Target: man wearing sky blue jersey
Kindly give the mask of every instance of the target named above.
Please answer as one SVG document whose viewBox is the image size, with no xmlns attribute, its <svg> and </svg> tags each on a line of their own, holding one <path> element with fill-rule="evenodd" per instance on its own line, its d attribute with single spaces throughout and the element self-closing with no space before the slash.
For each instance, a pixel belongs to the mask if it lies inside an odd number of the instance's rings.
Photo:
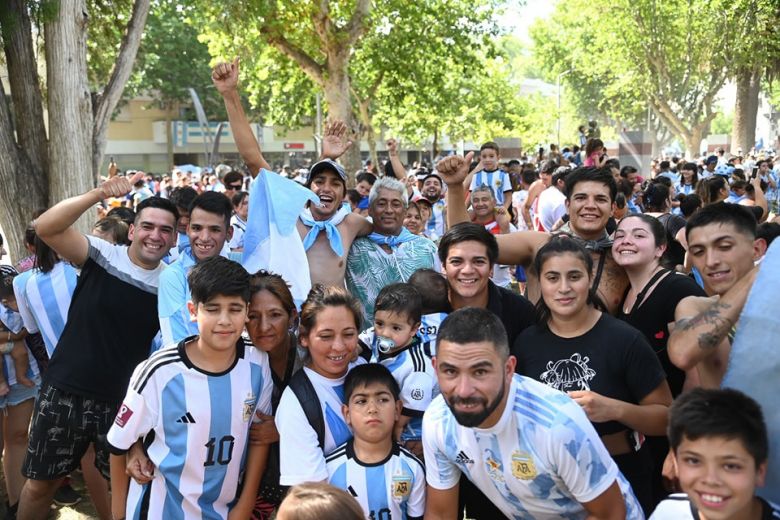
<svg viewBox="0 0 780 520">
<path fill-rule="evenodd" d="M 426 512 L 427 520 L 454 519 L 458 514 L 458 482 L 462 472 L 508 517 L 544 519 L 643 519 L 644 515 L 631 490 L 580 407 L 564 394 L 514 373 L 515 358 L 510 356 L 506 333 L 499 319 L 488 310 L 476 308 L 464 308 L 449 315 L 439 330 L 437 355 L 434 361 L 441 392 L 426 412 L 423 421 L 423 440 L 428 482 Z"/>
<path fill-rule="evenodd" d="M 271 413 L 272 378 L 267 354 L 244 343 L 240 337 L 246 321 L 249 296 L 249 275 L 239 264 L 219 256 L 199 262 L 191 271 L 188 279 L 192 297 L 189 307 L 198 324 L 199 335 L 184 339 L 177 346 L 159 351 L 137 367 L 130 382 L 125 399 L 108 434 L 111 456 L 112 510 L 114 518 L 190 518 L 219 519 L 232 518 L 248 519 L 254 503 L 268 453 L 268 445 L 251 445 L 246 453 L 249 426 L 257 411 L 267 415 Z M 142 437 L 150 459 L 156 469 L 154 478 L 147 484 L 127 483 L 125 452 Z M 243 470 L 243 491 L 237 496 L 239 477 Z"/>
<path fill-rule="evenodd" d="M 408 520 L 421 519 L 424 511 L 425 497 L 425 475 L 423 465 L 412 453 L 396 443 L 393 438 L 394 423 L 399 419 L 401 410 L 400 389 L 397 382 L 387 368 L 377 362 L 355 367 L 346 377 L 344 387 L 345 403 L 342 407 L 343 415 L 354 432 L 354 438 L 339 446 L 326 460 L 330 484 L 347 491 L 359 502 L 367 518 Z"/>
</svg>

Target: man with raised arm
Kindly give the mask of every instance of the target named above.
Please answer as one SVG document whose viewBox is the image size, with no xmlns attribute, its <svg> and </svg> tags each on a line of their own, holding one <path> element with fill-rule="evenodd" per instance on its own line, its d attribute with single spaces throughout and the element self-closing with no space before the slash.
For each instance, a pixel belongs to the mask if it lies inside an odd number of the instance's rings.
<svg viewBox="0 0 780 520">
<path fill-rule="evenodd" d="M 571 172 L 566 178 L 566 207 L 571 220 L 555 234 L 564 233 L 582 242 L 594 258 L 593 282 L 599 297 L 611 314 L 615 314 L 623 298 L 629 282 L 624 270 L 616 264 L 611 255 L 611 242 L 606 231 L 606 224 L 613 211 L 617 187 L 609 169 L 599 168 L 580 168 Z M 533 272 L 532 264 L 538 250 L 549 241 L 554 234 L 528 231 L 498 236 L 499 252 L 497 263 L 523 266 L 528 274 L 528 298 L 533 302 L 538 301 L 540 294 L 537 278 Z M 470 220 L 466 209 L 463 182 L 467 174 L 474 153 L 469 153 L 466 157 L 458 156 L 447 157 L 438 163 L 437 170 L 448 185 L 447 198 L 448 213 L 447 217 L 449 226 Z"/>
<path fill-rule="evenodd" d="M 131 178 L 115 176 L 89 192 L 60 202 L 41 215 L 34 224 L 38 236 L 65 260 L 81 268 L 65 327 L 50 361 L 36 404 L 30 429 L 28 451 L 22 470 L 27 479 L 19 501 L 18 519 L 36 520 L 47 517 L 54 494 L 63 477 L 75 470 L 90 444 L 95 446 L 95 467 L 109 479 L 109 454 L 106 435 L 116 416 L 134 367 L 149 356 L 153 339 L 158 332 L 157 297 L 159 277 L 164 267 L 161 261 L 175 241 L 178 214 L 175 205 L 167 199 L 151 197 L 138 204 L 135 219 L 128 232 L 131 246 L 113 245 L 97 237 L 82 235 L 73 225 L 80 216 L 105 198 L 126 196 L 143 174 L 139 171 Z M 100 497 L 93 496 L 93 502 L 107 504 L 108 495 Z"/>
<path fill-rule="evenodd" d="M 320 205 L 312 203 L 304 207 L 296 226 L 306 251 L 312 282 L 343 287 L 346 265 L 346 257 L 355 238 L 369 234 L 373 230 L 370 222 L 342 207 L 346 192 L 347 174 L 336 161 L 353 143 L 347 139 L 347 127 L 343 122 L 335 121 L 327 124 L 322 141 L 322 154 L 319 161 L 312 166 L 306 185 L 319 197 Z M 270 170 L 243 110 L 238 92 L 239 62 L 237 57 L 232 63 L 217 63 L 212 72 L 212 81 L 224 100 L 235 143 L 252 176 L 256 177 L 263 169 Z"/>
</svg>

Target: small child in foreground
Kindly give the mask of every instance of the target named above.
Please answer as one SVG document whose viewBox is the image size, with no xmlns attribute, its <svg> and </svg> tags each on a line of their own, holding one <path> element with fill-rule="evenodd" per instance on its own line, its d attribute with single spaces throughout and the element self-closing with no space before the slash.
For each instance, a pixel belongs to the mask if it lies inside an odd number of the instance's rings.
<svg viewBox="0 0 780 520">
<path fill-rule="evenodd" d="M 684 493 L 671 495 L 658 506 L 649 520 L 759 520 L 780 519 L 780 509 L 755 495 L 756 487 L 763 487 L 767 469 L 768 449 L 767 433 L 761 409 L 755 401 L 741 392 L 731 389 L 709 389 L 697 388 L 683 394 L 670 407 L 668 435 L 673 454 L 676 473 Z"/>
<path fill-rule="evenodd" d="M 353 430 L 354 438 L 340 446 L 326 458 L 330 484 L 347 491 L 359 502 L 367 518 L 405 518 L 409 520 L 422 519 L 424 513 L 426 484 L 423 465 L 412 453 L 396 443 L 393 438 L 394 423 L 399 419 L 402 404 L 399 398 L 400 387 L 388 369 L 378 363 L 359 365 L 348 373 L 344 385 L 344 403 L 342 410 L 346 421 Z"/>
<path fill-rule="evenodd" d="M 362 348 L 370 352 L 370 362 L 380 363 L 389 369 L 400 387 L 400 397 L 403 404 L 402 414 L 395 426 L 394 439 L 403 444 L 417 456 L 422 456 L 422 415 L 439 391 L 435 371 L 432 364 L 431 343 L 422 341 L 418 333 L 421 315 L 421 298 L 416 289 L 407 283 L 398 283 L 385 286 L 379 293 L 376 302 L 373 327 L 361 333 L 359 340 Z"/>
<path fill-rule="evenodd" d="M 23 339 L 26 334 L 13 289 L 13 280 L 16 275 L 5 274 L 0 281 L 0 319 L 3 329 L 0 333 L 0 396 L 6 396 L 10 391 L 5 374 L 4 359 L 4 354 L 10 354 L 13 361 L 17 382 L 28 387 L 32 387 L 36 385 L 27 375 L 30 366 L 28 352 Z"/>
</svg>

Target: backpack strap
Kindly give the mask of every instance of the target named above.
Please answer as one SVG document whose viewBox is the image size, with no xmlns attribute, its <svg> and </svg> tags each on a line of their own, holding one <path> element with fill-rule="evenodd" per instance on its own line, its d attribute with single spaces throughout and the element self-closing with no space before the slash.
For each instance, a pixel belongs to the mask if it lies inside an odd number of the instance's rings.
<svg viewBox="0 0 780 520">
<path fill-rule="evenodd" d="M 310 380 L 302 368 L 294 374 L 290 379 L 289 386 L 295 394 L 300 403 L 306 417 L 309 423 L 315 430 L 320 448 L 324 450 L 325 434 L 325 427 L 323 414 L 319 398 Z"/>
</svg>

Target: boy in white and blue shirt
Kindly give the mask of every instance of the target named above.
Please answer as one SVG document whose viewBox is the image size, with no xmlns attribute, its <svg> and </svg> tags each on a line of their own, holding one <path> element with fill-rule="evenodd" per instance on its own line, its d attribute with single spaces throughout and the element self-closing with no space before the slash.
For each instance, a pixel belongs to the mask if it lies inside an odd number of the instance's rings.
<svg viewBox="0 0 780 520">
<path fill-rule="evenodd" d="M 246 320 L 249 297 L 249 275 L 239 264 L 218 256 L 203 261 L 193 268 L 188 279 L 192 294 L 190 309 L 197 321 L 201 335 L 187 338 L 174 346 L 158 351 L 135 369 L 125 398 L 107 437 L 111 450 L 112 510 L 115 518 L 194 518 L 227 519 L 228 512 L 247 519 L 253 507 L 268 453 L 268 445 L 248 445 L 250 424 L 255 420 L 256 412 L 270 414 L 273 383 L 267 354 L 243 342 L 241 336 Z M 151 482 L 141 485 L 134 481 L 129 483 L 125 471 L 125 453 L 140 437 L 144 440 L 149 458 L 157 470 Z M 243 491 L 237 495 L 242 472 Z"/>
<path fill-rule="evenodd" d="M 480 161 L 483 169 L 474 173 L 469 187 L 469 191 L 473 191 L 478 187 L 484 185 L 490 187 L 494 194 L 497 205 L 503 206 L 508 210 L 511 203 L 512 188 L 510 176 L 507 172 L 499 168 L 500 151 L 498 145 L 493 142 L 487 142 L 482 145 L 480 149 Z"/>
<path fill-rule="evenodd" d="M 354 438 L 340 446 L 326 458 L 329 483 L 350 493 L 360 504 L 367 518 L 381 519 L 386 518 L 410 520 L 423 519 L 425 504 L 425 474 L 423 465 L 413 454 L 393 440 L 394 422 L 399 418 L 402 404 L 399 398 L 400 389 L 396 381 L 386 368 L 377 364 L 367 364 L 356 367 L 348 373 L 344 385 L 345 403 L 343 407 L 343 414 L 354 433 Z"/>
</svg>

